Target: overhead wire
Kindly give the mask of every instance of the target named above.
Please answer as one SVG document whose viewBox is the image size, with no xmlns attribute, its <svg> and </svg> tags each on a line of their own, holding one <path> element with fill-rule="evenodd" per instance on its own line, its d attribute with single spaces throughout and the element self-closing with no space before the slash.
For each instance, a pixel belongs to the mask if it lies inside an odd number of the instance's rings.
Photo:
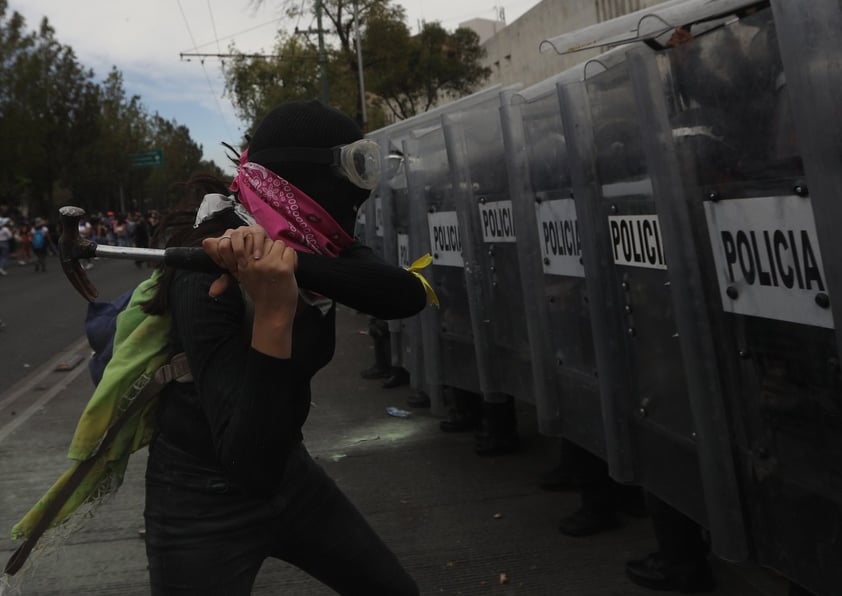
<svg viewBox="0 0 842 596">
<path fill-rule="evenodd" d="M 278 17 L 268 21 L 248 28 L 232 34 L 198 45 L 189 49 L 197 50 L 212 44 L 231 39 L 258 29 L 265 27 L 269 25 L 274 25 L 284 17 Z"/>
<path fill-rule="evenodd" d="M 207 70 L 204 60 L 201 60 L 200 63 L 210 91 L 215 103 L 225 129 L 230 138 L 234 138 L 234 134 L 232 132 L 216 93 L 213 87 L 210 76 Z M 176 0 L 191 42 L 193 45 L 194 49 L 197 49 L 197 45 L 181 2 L 181 0 Z"/>
</svg>

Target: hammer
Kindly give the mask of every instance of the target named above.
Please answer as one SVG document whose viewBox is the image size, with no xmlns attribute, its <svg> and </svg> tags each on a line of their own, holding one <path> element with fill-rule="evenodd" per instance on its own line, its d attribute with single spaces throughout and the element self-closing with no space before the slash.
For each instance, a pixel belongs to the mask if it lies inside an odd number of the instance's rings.
<svg viewBox="0 0 842 596">
<path fill-rule="evenodd" d="M 98 291 L 88 278 L 79 261 L 96 257 L 162 262 L 167 266 L 201 272 L 220 273 L 224 271 L 214 263 L 201 247 L 172 247 L 164 249 L 157 249 L 101 245 L 80 237 L 78 227 L 79 220 L 86 214 L 82 208 L 71 206 L 64 206 L 59 209 L 61 225 L 61 234 L 58 240 L 58 250 L 62 268 L 71 283 L 87 301 L 93 302 L 98 295 Z"/>
</svg>

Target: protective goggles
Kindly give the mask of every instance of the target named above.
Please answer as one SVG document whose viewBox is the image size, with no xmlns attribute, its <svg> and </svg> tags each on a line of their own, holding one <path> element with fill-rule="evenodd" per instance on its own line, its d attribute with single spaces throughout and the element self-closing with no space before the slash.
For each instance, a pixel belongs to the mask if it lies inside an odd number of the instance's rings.
<svg viewBox="0 0 842 596">
<path fill-rule="evenodd" d="M 299 147 L 284 147 L 264 149 L 249 155 L 249 159 L 258 163 L 285 162 L 323 164 L 336 168 L 338 172 L 356 186 L 363 189 L 372 190 L 377 187 L 381 177 L 381 157 L 379 145 L 375 142 L 368 139 L 361 139 L 350 144 L 327 148 Z"/>
</svg>

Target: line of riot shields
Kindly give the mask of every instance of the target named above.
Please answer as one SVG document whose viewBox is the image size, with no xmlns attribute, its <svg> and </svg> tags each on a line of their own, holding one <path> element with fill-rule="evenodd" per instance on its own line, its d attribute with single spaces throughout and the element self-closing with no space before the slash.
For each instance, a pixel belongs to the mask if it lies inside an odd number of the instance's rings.
<svg viewBox="0 0 842 596">
<path fill-rule="evenodd" d="M 776 0 L 670 48 L 640 43 L 617 48 L 530 88 L 495 87 L 368 134 L 383 148 L 385 177 L 360 217 L 361 235 L 389 261 L 405 266 L 427 252 L 434 260 L 425 273 L 442 303 L 410 320 L 391 322 L 393 361 L 410 371 L 412 386 L 429 394 L 434 412 L 443 413 L 442 387 L 452 386 L 486 395 L 506 394 L 534 405 L 540 432 L 569 439 L 605 459 L 614 480 L 641 485 L 709 530 L 713 553 L 729 561 L 752 562 L 774 570 L 819 594 L 838 594 L 842 580 L 842 379 L 835 322 L 842 314 L 831 298 L 842 291 L 842 249 L 840 190 L 842 186 L 842 41 L 842 9 L 837 0 L 811 0 L 809 12 L 792 0 Z"/>
</svg>

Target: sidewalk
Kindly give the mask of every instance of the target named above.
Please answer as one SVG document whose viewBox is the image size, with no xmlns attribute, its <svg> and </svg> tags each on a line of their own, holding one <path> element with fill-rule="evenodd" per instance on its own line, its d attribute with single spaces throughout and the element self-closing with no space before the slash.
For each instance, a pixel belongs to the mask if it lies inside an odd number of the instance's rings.
<svg viewBox="0 0 842 596">
<path fill-rule="evenodd" d="M 520 404 L 520 430 L 524 445 L 518 454 L 487 459 L 474 455 L 472 435 L 440 433 L 437 419 L 418 409 L 408 419 L 390 417 L 384 410 L 389 406 L 406 407 L 409 388 L 383 390 L 378 382 L 361 380 L 359 372 L 373 361 L 369 339 L 359 331 L 365 327 L 365 318 L 343 309 L 338 316 L 337 353 L 331 365 L 315 377 L 312 409 L 305 431 L 306 446 L 361 510 L 418 581 L 423 595 L 640 596 L 657 594 L 637 587 L 624 578 L 623 562 L 655 550 L 649 520 L 624 518 L 621 529 L 580 540 L 560 535 L 555 528 L 559 519 L 579 507 L 575 492 L 547 493 L 535 487 L 538 476 L 555 463 L 556 442 L 535 431 L 534 410 Z M 55 555 L 45 557 L 24 584 L 24 595 L 89 595 L 140 596 L 148 594 L 145 549 L 137 530 L 142 527 L 144 452 L 134 455 L 120 493 Z M 67 466 L 64 453 L 78 416 L 92 390 L 87 372 L 83 372 L 27 421 L 0 440 L 0 555 L 4 563 L 15 547 L 8 537 L 8 530 Z M 269 559 L 258 575 L 254 595 L 326 596 L 334 593 L 287 564 Z M 783 596 L 781 585 L 760 572 L 752 583 L 769 589 L 753 588 L 733 566 L 717 563 L 716 572 L 720 587 L 715 594 L 734 596 Z M 4 395 L 0 395 L 0 426 L 21 413 L 14 405 L 3 407 Z"/>
</svg>

